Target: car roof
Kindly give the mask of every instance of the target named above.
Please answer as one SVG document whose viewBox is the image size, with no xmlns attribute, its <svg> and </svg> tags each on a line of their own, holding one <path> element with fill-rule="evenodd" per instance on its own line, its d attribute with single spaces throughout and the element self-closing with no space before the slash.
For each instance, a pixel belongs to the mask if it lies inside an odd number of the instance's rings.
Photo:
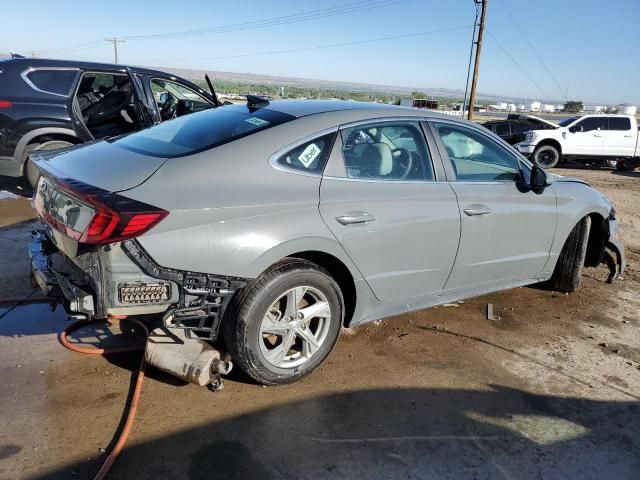
<svg viewBox="0 0 640 480">
<path fill-rule="evenodd" d="M 126 68 L 131 68 L 137 72 L 155 75 L 170 76 L 176 76 L 167 72 L 140 67 L 117 64 L 102 63 L 70 60 L 44 59 L 40 58 L 16 58 L 3 60 L 3 64 L 9 64 L 13 66 L 28 68 L 76 68 L 90 70 L 106 70 L 125 71 Z"/>
<path fill-rule="evenodd" d="M 373 118 L 396 117 L 410 117 L 423 118 L 427 117 L 450 118 L 445 115 L 440 114 L 426 110 L 371 102 L 364 102 L 337 100 L 279 100 L 272 101 L 265 108 L 294 116 L 295 117 L 301 117 L 318 114 L 333 114 L 339 118 L 341 114 L 351 117 Z"/>
</svg>

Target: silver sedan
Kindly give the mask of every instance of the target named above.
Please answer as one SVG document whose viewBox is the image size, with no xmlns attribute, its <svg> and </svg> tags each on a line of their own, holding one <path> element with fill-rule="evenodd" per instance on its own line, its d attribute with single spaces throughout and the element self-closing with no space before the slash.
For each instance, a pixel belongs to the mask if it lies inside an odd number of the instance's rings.
<svg viewBox="0 0 640 480">
<path fill-rule="evenodd" d="M 381 318 L 509 288 L 545 281 L 552 288 L 570 293 L 579 287 L 582 269 L 608 261 L 612 279 L 624 269 L 624 252 L 613 206 L 603 195 L 580 180 L 556 176 L 533 166 L 514 149 L 481 126 L 430 112 L 392 106 L 336 101 L 268 101 L 251 97 L 246 105 L 227 106 L 190 115 L 133 134 L 88 145 L 61 154 L 43 153 L 32 159 L 42 173 L 34 201 L 45 228 L 31 244 L 34 277 L 46 291 L 57 289 L 66 297 L 69 310 L 93 317 L 152 315 L 170 328 L 210 342 L 221 336 L 236 363 L 256 381 L 266 384 L 289 383 L 311 372 L 328 356 L 343 326 L 353 326 Z M 54 256 L 66 257 L 74 272 L 57 272 Z"/>
</svg>

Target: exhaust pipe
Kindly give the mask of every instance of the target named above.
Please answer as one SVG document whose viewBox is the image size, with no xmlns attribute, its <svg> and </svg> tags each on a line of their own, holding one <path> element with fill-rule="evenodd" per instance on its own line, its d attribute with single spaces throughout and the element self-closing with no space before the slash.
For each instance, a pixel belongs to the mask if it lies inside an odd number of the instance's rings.
<svg viewBox="0 0 640 480">
<path fill-rule="evenodd" d="M 168 330 L 163 325 L 150 332 L 145 352 L 145 359 L 147 363 L 165 372 L 175 376 L 185 381 L 201 386 L 209 386 L 213 391 L 221 390 L 223 386 L 221 375 L 226 375 L 231 371 L 232 365 L 231 361 L 223 359 L 221 352 L 212 347 L 209 343 L 199 338 L 187 338 L 183 330 L 177 329 Z"/>
</svg>

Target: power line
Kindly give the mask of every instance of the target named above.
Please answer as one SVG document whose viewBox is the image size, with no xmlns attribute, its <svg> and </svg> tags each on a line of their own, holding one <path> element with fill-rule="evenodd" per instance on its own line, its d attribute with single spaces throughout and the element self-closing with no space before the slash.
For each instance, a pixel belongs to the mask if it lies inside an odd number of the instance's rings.
<svg viewBox="0 0 640 480">
<path fill-rule="evenodd" d="M 356 2 L 344 5 L 297 13 L 284 16 L 272 17 L 260 20 L 194 30 L 144 35 L 133 35 L 120 37 L 129 40 L 147 40 L 190 37 L 195 36 L 210 35 L 255 29 L 288 24 L 304 22 L 313 20 L 379 8 L 408 2 L 414 0 L 361 0 Z"/>
<path fill-rule="evenodd" d="M 301 52 L 331 48 L 349 46 L 401 39 L 427 35 L 471 28 L 471 25 L 441 29 L 390 36 L 354 41 L 314 46 L 289 49 L 267 51 L 230 55 L 214 56 L 191 58 L 168 59 L 164 58 L 157 60 L 160 61 L 176 62 L 185 61 L 194 61 L 220 59 L 238 58 L 277 54 Z"/>
<path fill-rule="evenodd" d="M 122 36 L 117 38 L 133 41 L 193 37 L 191 36 L 213 35 L 268 27 L 303 22 L 379 8 L 408 2 L 414 0 L 362 0 L 339 6 L 301 12 L 293 14 L 240 23 L 202 29 L 177 32 L 167 32 L 159 34 Z M 83 50 L 104 46 L 104 39 L 98 39 L 93 41 L 62 47 L 38 50 L 32 52 L 37 55 L 54 52 L 59 53 Z"/>
<path fill-rule="evenodd" d="M 504 0 L 500 0 L 504 8 L 507 12 L 514 24 L 523 36 L 526 41 L 555 84 L 562 94 L 564 95 L 564 90 L 556 79 L 551 70 L 547 65 L 527 35 L 521 27 L 514 16 L 509 9 L 505 3 Z"/>
<path fill-rule="evenodd" d="M 486 32 L 492 39 L 496 44 L 511 60 L 516 66 L 529 80 L 543 95 L 543 96 L 549 102 L 549 97 L 539 85 L 533 79 L 529 74 L 517 61 L 502 45 L 488 29 Z"/>
</svg>

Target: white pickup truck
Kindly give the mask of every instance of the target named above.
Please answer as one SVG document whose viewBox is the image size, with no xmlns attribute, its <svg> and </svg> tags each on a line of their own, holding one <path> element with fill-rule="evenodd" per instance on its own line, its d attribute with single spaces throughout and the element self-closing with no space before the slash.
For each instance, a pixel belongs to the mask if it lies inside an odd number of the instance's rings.
<svg viewBox="0 0 640 480">
<path fill-rule="evenodd" d="M 537 130 L 531 130 L 525 134 L 525 140 L 515 145 L 518 151 L 531 159 L 533 163 L 543 168 L 552 168 L 562 159 L 591 163 L 595 161 L 615 166 L 620 170 L 632 170 L 640 164 L 640 133 L 635 116 L 629 115 L 614 115 L 596 114 L 572 117 L 564 120 L 551 129 Z"/>
</svg>

